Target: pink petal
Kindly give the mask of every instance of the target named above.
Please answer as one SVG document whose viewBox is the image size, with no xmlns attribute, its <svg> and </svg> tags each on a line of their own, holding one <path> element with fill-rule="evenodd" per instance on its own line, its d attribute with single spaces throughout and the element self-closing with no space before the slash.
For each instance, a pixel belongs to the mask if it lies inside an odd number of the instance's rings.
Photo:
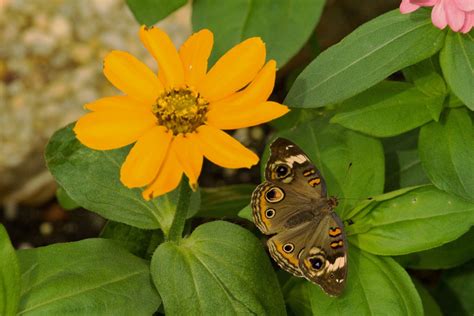
<svg viewBox="0 0 474 316">
<path fill-rule="evenodd" d="M 467 13 L 466 12 L 465 20 L 464 24 L 460 31 L 463 33 L 468 33 L 474 26 L 474 11 L 472 11 Z"/>
<path fill-rule="evenodd" d="M 474 11 L 474 1 L 472 0 L 453 0 L 457 7 L 461 10 L 466 12 L 470 11 Z"/>
<path fill-rule="evenodd" d="M 419 5 L 415 5 L 410 2 L 410 0 L 403 0 L 401 4 L 400 5 L 400 11 L 402 14 L 406 14 L 412 12 L 416 10 L 420 7 Z"/>
<path fill-rule="evenodd" d="M 444 29 L 446 27 L 447 23 L 446 15 L 443 4 L 443 0 L 441 2 L 434 6 L 434 7 L 431 14 L 432 21 L 434 25 L 440 29 Z"/>
<path fill-rule="evenodd" d="M 463 27 L 465 19 L 465 12 L 459 9 L 456 5 L 454 1 L 446 0 L 444 0 L 444 7 L 447 21 L 452 30 L 456 32 L 460 30 Z"/>
<path fill-rule="evenodd" d="M 410 0 L 412 4 L 420 6 L 433 6 L 439 3 L 441 1 L 439 0 Z"/>
</svg>

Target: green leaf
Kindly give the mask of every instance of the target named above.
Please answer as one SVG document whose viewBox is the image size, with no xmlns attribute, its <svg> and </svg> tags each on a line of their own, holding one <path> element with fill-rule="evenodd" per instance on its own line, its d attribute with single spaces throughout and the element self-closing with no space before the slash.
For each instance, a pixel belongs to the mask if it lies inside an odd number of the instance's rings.
<svg viewBox="0 0 474 316">
<path fill-rule="evenodd" d="M 233 314 L 282 315 L 286 314 L 282 295 L 275 274 L 259 240 L 248 231 L 236 225 L 230 223 L 217 221 L 200 225 L 189 238 L 183 240 L 179 243 L 167 242 L 159 246 L 153 257 L 151 268 L 153 279 L 163 301 L 166 315 L 222 315 Z"/>
<path fill-rule="evenodd" d="M 66 210 L 71 210 L 76 209 L 80 207 L 80 205 L 73 200 L 62 187 L 59 187 L 56 192 L 56 197 L 61 207 L 65 209 Z"/>
<path fill-rule="evenodd" d="M 139 257 L 145 258 L 148 248 L 149 241 L 155 231 L 149 230 L 145 230 L 130 226 L 125 224 L 112 221 L 108 221 L 104 227 L 100 235 L 101 238 L 114 240 L 115 242 L 125 249 L 126 249 L 131 253 Z"/>
<path fill-rule="evenodd" d="M 126 0 L 126 2 L 136 19 L 139 24 L 144 24 L 148 26 L 151 26 L 164 18 L 187 3 L 187 0 Z"/>
<path fill-rule="evenodd" d="M 253 220 L 252 209 L 250 204 L 248 204 L 240 210 L 238 214 L 239 217 L 246 219 L 252 222 L 253 222 Z"/>
<path fill-rule="evenodd" d="M 423 315 L 423 308 L 420 298 L 410 278 L 404 269 L 391 258 L 375 256 L 360 250 L 356 247 L 349 245 L 348 275 L 345 292 L 338 298 L 328 296 L 316 285 L 304 280 L 297 283 L 286 296 L 290 298 L 289 307 L 297 316 L 302 310 L 304 315 L 308 315 L 307 311 L 310 307 L 313 315 L 388 315 Z"/>
<path fill-rule="evenodd" d="M 38 315 L 66 315 L 70 314 L 89 315 L 151 315 L 156 311 L 160 304 L 160 299 L 151 282 L 149 267 L 146 261 L 136 257 L 109 240 L 101 239 L 87 239 L 78 242 L 59 244 L 32 249 L 18 251 L 18 255 L 22 274 L 21 295 L 19 314 Z"/>
<path fill-rule="evenodd" d="M 438 301 L 444 315 L 447 316 L 472 316 L 474 313 L 474 301 L 472 298 L 472 293 L 474 293 L 474 260 L 472 260 L 464 265 L 452 270 L 445 271 L 442 275 L 440 284 L 434 291 L 433 295 Z"/>
<path fill-rule="evenodd" d="M 238 184 L 236 185 L 231 185 L 212 188 L 201 188 L 202 202 L 200 211 L 195 215 L 198 217 L 210 217 L 215 218 L 228 217 L 236 217 L 238 212 L 245 206 L 248 204 L 252 193 L 255 187 L 254 185 L 242 184 Z"/>
<path fill-rule="evenodd" d="M 422 301 L 424 313 L 424 315 L 429 316 L 443 316 L 443 314 L 442 314 L 439 306 L 435 300 L 428 291 L 420 282 L 413 278 L 412 280 L 417 290 Z"/>
<path fill-rule="evenodd" d="M 119 181 L 120 167 L 129 151 L 130 146 L 115 150 L 99 151 L 90 149 L 81 144 L 76 138 L 72 129 L 73 123 L 53 134 L 46 148 L 46 164 L 56 180 L 69 196 L 81 206 L 98 214 L 108 219 L 143 229 L 155 229 L 160 228 L 167 234 L 174 216 L 177 192 L 172 192 L 150 201 L 145 201 L 142 196 L 143 189 L 128 189 Z M 196 212 L 199 207 L 199 193 L 194 193 L 190 215 Z"/>
<path fill-rule="evenodd" d="M 257 1 L 239 0 L 223 1 L 215 0 L 193 0 L 193 7 L 192 22 L 194 30 L 207 28 L 213 31 L 215 38 L 213 52 L 209 63 L 212 64 L 227 51 L 235 45 L 249 37 L 260 36 L 266 44 L 267 59 L 276 59 L 278 67 L 282 67 L 292 56 L 296 54 L 309 38 L 318 21 L 324 5 L 325 0 L 261 0 Z"/>
<path fill-rule="evenodd" d="M 443 46 L 444 32 L 432 26 L 428 10 L 419 10 L 409 15 L 402 15 L 397 8 L 364 24 L 338 43 L 320 54 L 302 73 L 295 82 L 284 103 L 293 107 L 319 107 L 344 100 L 359 93 L 384 79 L 398 70 L 427 58 L 434 54 Z"/>
<path fill-rule="evenodd" d="M 384 178 L 384 163 L 382 146 L 379 140 L 348 130 L 337 125 L 330 124 L 324 119 L 318 119 L 302 124 L 296 128 L 278 133 L 277 136 L 290 139 L 303 149 L 313 162 L 323 174 L 328 190 L 328 194 L 340 198 L 338 212 L 343 219 L 345 219 L 345 213 L 353 207 L 357 202 L 370 196 L 379 194 L 383 192 Z M 267 148 L 261 161 L 265 162 L 269 153 Z"/>
<path fill-rule="evenodd" d="M 435 55 L 420 62 L 403 69 L 402 72 L 406 80 L 417 85 L 426 77 L 432 76 L 432 74 L 437 73 L 441 73 L 439 62 L 439 55 Z"/>
<path fill-rule="evenodd" d="M 447 269 L 461 265 L 474 258 L 474 228 L 471 228 L 468 232 L 452 242 L 447 243 L 439 247 L 402 256 L 394 257 L 402 266 L 414 269 Z"/>
<path fill-rule="evenodd" d="M 14 249 L 10 241 L 8 234 L 3 225 L 0 224 L 0 299 L 0 314 L 5 316 L 16 315 L 20 297 L 20 271 L 17 257 Z"/>
<path fill-rule="evenodd" d="M 398 135 L 422 125 L 438 117 L 443 105 L 445 94 L 435 95 L 428 95 L 413 85 L 399 82 L 386 82 L 381 85 L 368 90 L 363 94 L 369 94 L 372 92 L 377 96 L 371 96 L 372 99 L 380 99 L 374 103 L 368 102 L 359 98 L 355 101 L 349 103 L 353 104 L 352 108 L 346 105 L 349 110 L 337 114 L 331 119 L 331 123 L 337 123 L 347 128 L 371 135 L 377 137 L 386 137 Z M 445 90 L 444 82 L 436 80 L 440 78 L 434 77 L 435 79 L 429 81 L 431 86 L 437 87 L 437 89 Z M 405 86 L 404 91 L 392 93 L 387 93 L 388 86 L 398 87 Z"/>
<path fill-rule="evenodd" d="M 474 40 L 473 33 L 463 34 L 449 31 L 446 37 L 445 44 L 440 54 L 440 62 L 443 73 L 450 88 L 471 110 L 474 110 Z"/>
<path fill-rule="evenodd" d="M 387 200 L 373 203 L 369 212 L 360 212 L 352 218 L 354 224 L 349 226 L 353 234 L 348 238 L 361 249 L 379 255 L 400 255 L 434 248 L 456 239 L 468 231 L 474 223 L 474 204 L 462 199 L 439 190 L 430 185 L 408 190 L 402 190 L 403 194 Z"/>
<path fill-rule="evenodd" d="M 425 171 L 432 183 L 441 189 L 459 196 L 474 202 L 474 130 L 471 119 L 466 109 L 452 109 L 441 122 L 428 124 L 421 129 L 419 140 L 419 151 L 422 164 Z"/>
</svg>

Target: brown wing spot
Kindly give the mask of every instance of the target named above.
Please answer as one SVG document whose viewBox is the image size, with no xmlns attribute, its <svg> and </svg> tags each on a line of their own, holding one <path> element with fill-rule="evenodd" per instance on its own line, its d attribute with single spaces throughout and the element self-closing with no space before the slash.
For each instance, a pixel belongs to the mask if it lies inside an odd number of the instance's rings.
<svg viewBox="0 0 474 316">
<path fill-rule="evenodd" d="M 309 180 L 308 183 L 313 187 L 314 187 L 320 184 L 321 183 L 321 179 L 318 177 L 319 178 L 314 178 Z"/>
<path fill-rule="evenodd" d="M 304 176 L 307 177 L 311 175 L 316 173 L 317 172 L 313 169 L 307 169 L 309 170 L 305 170 L 303 173 Z"/>
<path fill-rule="evenodd" d="M 344 243 L 343 244 L 343 240 L 337 240 L 339 241 L 331 242 L 330 244 L 331 248 L 336 249 L 342 247 L 343 247 Z"/>
<path fill-rule="evenodd" d="M 342 230 L 338 227 L 331 227 L 329 230 L 329 236 L 334 237 L 336 237 L 342 234 Z"/>
</svg>

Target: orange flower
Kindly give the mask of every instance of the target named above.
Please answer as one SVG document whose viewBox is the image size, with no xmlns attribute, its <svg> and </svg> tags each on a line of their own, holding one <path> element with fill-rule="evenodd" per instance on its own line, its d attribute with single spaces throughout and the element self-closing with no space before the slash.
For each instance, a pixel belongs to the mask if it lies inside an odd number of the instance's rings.
<svg viewBox="0 0 474 316">
<path fill-rule="evenodd" d="M 158 63 L 158 76 L 128 52 L 113 51 L 106 56 L 104 62 L 104 73 L 108 80 L 126 95 L 102 98 L 86 105 L 86 109 L 92 111 L 78 120 L 74 128 L 77 138 L 88 147 L 99 150 L 115 149 L 136 142 L 121 167 L 120 178 L 123 184 L 130 188 L 147 186 L 143 193 L 145 200 L 167 193 L 177 187 L 184 171 L 191 185 L 195 189 L 201 170 L 204 156 L 215 164 L 228 168 L 249 168 L 258 162 L 258 157 L 222 130 L 242 128 L 260 124 L 284 115 L 289 110 L 286 106 L 267 100 L 275 84 L 276 63 L 272 60 L 265 64 L 265 46 L 260 38 L 250 38 L 232 48 L 207 72 L 208 60 L 213 44 L 213 34 L 208 30 L 202 30 L 192 35 L 177 51 L 166 33 L 157 28 L 148 28 L 141 26 L 140 39 Z"/>
</svg>

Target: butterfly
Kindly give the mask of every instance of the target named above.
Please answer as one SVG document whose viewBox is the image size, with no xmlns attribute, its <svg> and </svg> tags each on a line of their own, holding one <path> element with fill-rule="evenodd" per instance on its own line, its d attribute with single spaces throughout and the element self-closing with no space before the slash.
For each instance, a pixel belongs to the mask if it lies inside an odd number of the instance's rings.
<svg viewBox="0 0 474 316">
<path fill-rule="evenodd" d="M 283 138 L 277 138 L 270 146 L 270 156 L 265 169 L 265 177 L 266 181 L 257 186 L 252 195 L 251 203 L 254 221 L 256 225 L 263 234 L 273 235 L 267 242 L 269 253 L 281 268 L 298 277 L 303 277 L 319 286 L 328 294 L 332 296 L 339 296 L 343 291 L 345 286 L 347 273 L 347 243 L 342 222 L 334 211 L 337 204 L 337 198 L 327 196 L 326 186 L 320 172 L 301 149 L 295 143 Z"/>
</svg>

